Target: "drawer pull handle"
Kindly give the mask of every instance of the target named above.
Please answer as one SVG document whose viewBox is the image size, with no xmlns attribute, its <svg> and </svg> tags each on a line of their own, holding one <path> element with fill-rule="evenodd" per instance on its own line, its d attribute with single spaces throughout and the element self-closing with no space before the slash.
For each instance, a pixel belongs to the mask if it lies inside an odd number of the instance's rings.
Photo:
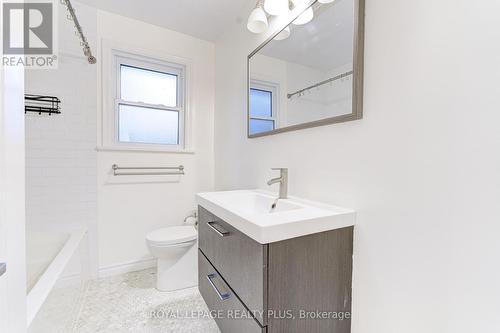
<svg viewBox="0 0 500 333">
<path fill-rule="evenodd" d="M 226 237 L 230 235 L 231 234 L 227 231 L 223 229 L 219 226 L 219 228 L 218 228 L 213 225 L 217 223 L 215 222 L 207 222 L 208 226 L 213 230 L 220 236 L 222 237 Z"/>
<path fill-rule="evenodd" d="M 218 296 L 222 301 L 226 300 L 230 298 L 230 294 L 228 293 L 221 293 L 215 285 L 212 279 L 216 277 L 216 274 L 214 273 L 207 275 L 207 278 L 210 284 Z"/>
</svg>

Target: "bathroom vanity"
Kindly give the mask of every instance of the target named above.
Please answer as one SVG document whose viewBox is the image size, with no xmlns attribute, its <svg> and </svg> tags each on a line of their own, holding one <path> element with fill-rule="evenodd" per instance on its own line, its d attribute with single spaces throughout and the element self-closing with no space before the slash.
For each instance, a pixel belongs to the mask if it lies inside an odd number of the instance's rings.
<svg viewBox="0 0 500 333">
<path fill-rule="evenodd" d="M 330 332 L 343 333 L 350 332 L 351 293 L 354 211 L 347 209 L 296 199 L 280 199 L 275 208 L 271 209 L 276 196 L 260 191 L 227 191 L 197 194 L 199 208 L 199 289 L 221 331 L 225 333 L 271 332 Z"/>
</svg>

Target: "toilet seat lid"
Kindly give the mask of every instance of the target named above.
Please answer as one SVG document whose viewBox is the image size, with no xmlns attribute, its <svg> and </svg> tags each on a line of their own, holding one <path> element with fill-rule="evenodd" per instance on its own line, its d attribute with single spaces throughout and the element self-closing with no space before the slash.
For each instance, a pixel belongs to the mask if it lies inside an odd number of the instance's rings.
<svg viewBox="0 0 500 333">
<path fill-rule="evenodd" d="M 178 244 L 191 241 L 197 239 L 197 232 L 194 226 L 174 226 L 158 229 L 146 235 L 146 240 L 152 243 L 158 245 L 169 245 Z"/>
</svg>

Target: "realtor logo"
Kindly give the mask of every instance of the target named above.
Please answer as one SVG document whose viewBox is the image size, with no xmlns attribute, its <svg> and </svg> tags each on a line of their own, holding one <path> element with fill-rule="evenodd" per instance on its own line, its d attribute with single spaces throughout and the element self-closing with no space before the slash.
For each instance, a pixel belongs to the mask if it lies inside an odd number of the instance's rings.
<svg viewBox="0 0 500 333">
<path fill-rule="evenodd" d="M 54 53 L 55 35 L 55 26 L 54 3 L 51 1 L 38 1 L 34 0 L 33 2 L 17 2 L 3 1 L 3 15 L 2 20 L 3 36 L 3 65 L 10 66 L 23 65 L 26 67 L 49 68 L 54 68 L 57 57 Z"/>
</svg>

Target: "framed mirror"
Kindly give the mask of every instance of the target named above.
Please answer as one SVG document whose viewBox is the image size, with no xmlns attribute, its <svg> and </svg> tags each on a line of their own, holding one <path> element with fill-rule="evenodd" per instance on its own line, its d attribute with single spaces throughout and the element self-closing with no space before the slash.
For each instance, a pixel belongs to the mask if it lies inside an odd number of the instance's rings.
<svg viewBox="0 0 500 333">
<path fill-rule="evenodd" d="M 330 124 L 361 119 L 363 103 L 364 0 L 311 0 L 304 11 L 299 12 L 285 28 L 275 33 L 248 56 L 248 69 L 247 126 L 249 138 L 257 137 Z M 293 4 L 299 1 L 290 1 L 293 11 Z"/>
</svg>

